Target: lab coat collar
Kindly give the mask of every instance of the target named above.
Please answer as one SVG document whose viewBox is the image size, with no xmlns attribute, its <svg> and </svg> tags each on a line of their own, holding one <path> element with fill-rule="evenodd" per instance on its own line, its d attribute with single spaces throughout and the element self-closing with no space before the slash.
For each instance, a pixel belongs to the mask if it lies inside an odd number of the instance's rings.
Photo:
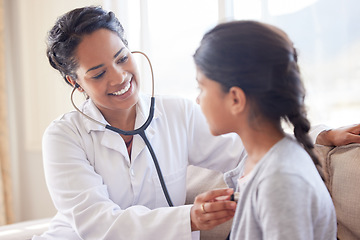
<svg viewBox="0 0 360 240">
<path fill-rule="evenodd" d="M 105 131 L 105 127 L 90 120 L 84 117 L 84 125 L 88 134 L 92 131 L 104 131 L 104 135 L 101 142 L 104 146 L 117 151 L 121 153 L 130 164 L 130 161 L 124 141 L 122 141 L 120 135 L 110 130 Z M 136 107 L 136 113 L 135 128 L 141 127 L 147 119 L 148 117 L 150 105 L 150 97 L 146 96 L 140 95 L 139 100 Z M 82 110 L 85 114 L 104 124 L 109 124 L 90 98 L 84 104 Z M 146 146 L 142 138 L 138 135 L 134 135 L 133 141 L 133 145 L 131 155 L 132 159 L 135 159 Z M 149 141 L 151 140 L 155 133 L 155 131 L 152 126 L 153 122 L 162 115 L 160 111 L 155 107 L 154 116 L 152 121 L 146 130 L 146 135 Z"/>
<path fill-rule="evenodd" d="M 109 124 L 91 99 L 89 99 L 85 101 L 81 109 L 84 114 L 104 124 Z M 89 133 L 92 131 L 105 131 L 105 127 L 89 119 L 84 116 L 82 116 L 83 118 L 84 125 L 87 132 Z"/>
<path fill-rule="evenodd" d="M 139 99 L 136 108 L 136 113 L 135 128 L 139 128 L 147 120 L 149 112 L 150 104 L 150 96 L 146 95 L 139 95 Z M 109 125 L 109 124 L 91 99 L 87 99 L 83 104 L 81 108 L 82 112 L 92 118 L 104 124 Z M 105 131 L 105 127 L 83 116 L 82 116 L 86 130 L 89 134 L 92 131 Z M 153 121 L 162 115 L 160 111 L 155 107 Z M 147 130 L 151 129 L 151 123 L 150 125 Z"/>
</svg>

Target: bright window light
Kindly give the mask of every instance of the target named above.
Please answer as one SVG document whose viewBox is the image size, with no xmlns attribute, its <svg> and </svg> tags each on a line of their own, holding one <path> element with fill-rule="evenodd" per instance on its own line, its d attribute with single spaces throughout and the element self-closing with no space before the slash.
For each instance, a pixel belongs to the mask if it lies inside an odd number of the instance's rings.
<svg viewBox="0 0 360 240">
<path fill-rule="evenodd" d="M 234 3 L 234 13 L 235 19 L 252 19 L 257 20 L 261 19 L 262 14 L 261 1 L 259 0 L 254 0 L 250 1 L 246 0 L 235 0 Z"/>
<path fill-rule="evenodd" d="M 290 14 L 296 12 L 305 8 L 312 5 L 318 1 L 319 0 L 270 0 L 268 2 L 268 10 L 270 15 L 273 16 L 288 14 Z"/>
</svg>

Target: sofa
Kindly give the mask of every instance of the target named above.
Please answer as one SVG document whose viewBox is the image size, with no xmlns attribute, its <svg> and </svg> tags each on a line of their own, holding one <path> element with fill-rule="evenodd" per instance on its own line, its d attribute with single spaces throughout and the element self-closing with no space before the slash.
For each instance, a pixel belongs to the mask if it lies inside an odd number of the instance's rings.
<svg viewBox="0 0 360 240">
<path fill-rule="evenodd" d="M 343 240 L 360 240 L 360 144 L 350 144 L 343 146 L 335 147 L 335 148 L 319 145 L 315 145 L 315 150 L 321 162 L 322 168 L 318 169 L 323 178 L 332 198 L 336 211 L 338 227 L 338 239 Z"/>
<path fill-rule="evenodd" d="M 344 146 L 336 147 L 331 147 L 319 145 L 315 145 L 315 151 L 320 160 L 322 167 L 318 169 L 332 197 L 336 210 L 338 225 L 338 239 L 343 240 L 355 240 L 360 239 L 360 177 L 360 144 L 352 144 Z M 188 167 L 187 189 L 187 204 L 191 204 L 199 193 L 212 189 L 226 187 L 222 174 L 211 170 L 190 166 Z M 0 239 L 13 240 L 25 240 L 30 239 L 35 234 L 40 234 L 47 229 L 50 218 L 41 219 L 2 226 L 0 228 Z M 226 239 L 231 227 L 231 220 L 210 230 L 200 231 L 201 240 L 213 240 Z"/>
</svg>

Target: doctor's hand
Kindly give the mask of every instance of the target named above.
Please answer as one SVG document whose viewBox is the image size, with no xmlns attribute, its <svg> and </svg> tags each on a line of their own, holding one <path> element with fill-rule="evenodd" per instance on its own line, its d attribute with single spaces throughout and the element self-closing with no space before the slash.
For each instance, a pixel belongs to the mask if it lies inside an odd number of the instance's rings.
<svg viewBox="0 0 360 240">
<path fill-rule="evenodd" d="M 352 143 L 360 143 L 360 124 L 353 124 L 355 125 L 346 126 L 334 129 L 324 131 L 319 134 L 316 140 L 316 143 L 319 144 L 329 146 L 337 146 L 346 145 Z"/>
<path fill-rule="evenodd" d="M 232 193 L 233 193 L 233 189 L 216 189 L 200 194 L 196 197 L 192 208 L 190 213 L 191 221 L 191 227 L 192 231 L 203 230 L 208 230 L 233 218 L 236 208 L 236 203 L 229 200 Z"/>
</svg>

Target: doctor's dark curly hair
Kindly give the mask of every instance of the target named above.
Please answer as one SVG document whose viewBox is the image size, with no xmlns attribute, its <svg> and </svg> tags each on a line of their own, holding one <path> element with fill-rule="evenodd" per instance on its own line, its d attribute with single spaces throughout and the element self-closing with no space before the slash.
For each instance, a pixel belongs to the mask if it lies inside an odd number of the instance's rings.
<svg viewBox="0 0 360 240">
<path fill-rule="evenodd" d="M 311 157 L 316 165 L 320 163 L 313 151 L 313 144 L 308 134 L 310 127 L 310 123 L 306 116 L 306 111 L 304 103 L 305 91 L 297 62 L 297 53 L 286 33 L 274 26 L 254 21 L 234 21 L 218 25 L 205 34 L 198 49 L 194 55 L 194 61 L 198 68 L 204 73 L 206 77 L 221 84 L 224 92 L 228 92 L 232 86 L 236 86 L 242 89 L 250 103 L 251 107 L 250 122 L 256 123 L 255 118 L 260 115 L 274 124 L 279 125 L 282 119 L 292 124 L 294 128 L 294 134 L 299 143 L 302 145 Z"/>
<path fill-rule="evenodd" d="M 52 67 L 59 71 L 67 83 L 71 85 L 66 78 L 67 75 L 71 77 L 75 80 L 77 79 L 76 71 L 78 66 L 77 60 L 74 54 L 77 47 L 80 43 L 84 35 L 90 34 L 99 29 L 107 29 L 117 34 L 123 42 L 125 46 L 129 46 L 124 36 L 124 29 L 113 12 L 107 12 L 100 7 L 90 6 L 91 7 L 78 8 L 71 11 L 58 18 L 52 29 L 48 32 L 47 47 L 47 56 Z"/>
</svg>

